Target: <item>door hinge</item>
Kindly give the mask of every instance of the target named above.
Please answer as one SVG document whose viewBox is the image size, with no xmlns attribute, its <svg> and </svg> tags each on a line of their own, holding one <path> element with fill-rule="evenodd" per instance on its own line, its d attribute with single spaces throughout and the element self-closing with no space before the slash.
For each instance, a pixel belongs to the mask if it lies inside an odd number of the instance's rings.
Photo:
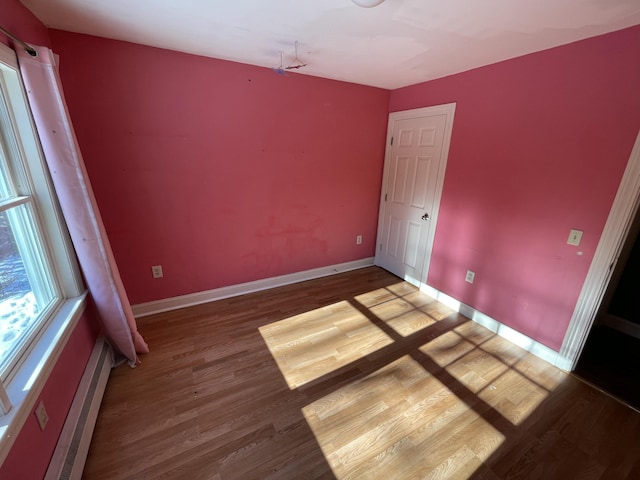
<svg viewBox="0 0 640 480">
<path fill-rule="evenodd" d="M 385 192 L 384 200 L 386 203 L 387 199 L 387 195 Z"/>
<path fill-rule="evenodd" d="M 382 252 L 382 242 L 379 246 L 379 251 Z"/>
<path fill-rule="evenodd" d="M 394 138 L 392 135 L 390 144 L 393 145 Z"/>
</svg>

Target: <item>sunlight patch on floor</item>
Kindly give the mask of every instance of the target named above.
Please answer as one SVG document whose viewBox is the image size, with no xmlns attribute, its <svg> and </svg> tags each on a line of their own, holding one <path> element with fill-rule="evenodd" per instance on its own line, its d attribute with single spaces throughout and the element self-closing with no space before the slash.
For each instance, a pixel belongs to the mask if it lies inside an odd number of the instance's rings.
<svg viewBox="0 0 640 480">
<path fill-rule="evenodd" d="M 424 477 L 437 474 L 442 478 L 466 478 L 501 445 L 505 437 L 437 379 L 428 373 L 422 365 L 407 355 L 367 376 L 335 391 L 303 408 L 303 413 L 337 479 L 395 478 Z M 468 439 L 461 443 L 460 438 Z"/>
<path fill-rule="evenodd" d="M 457 312 L 403 282 L 356 296 L 352 301 L 343 301 L 261 327 L 260 332 L 289 387 L 294 389 L 331 375 L 368 355 L 389 347 L 391 356 L 398 346 L 422 335 L 429 340 L 373 372 L 337 389 L 303 408 L 302 412 L 337 479 L 404 478 L 409 475 L 421 478 L 469 478 L 505 441 L 504 422 L 492 423 L 487 419 L 500 418 L 519 426 L 548 396 L 562 378 L 554 368 L 474 322 L 456 317 L 450 331 L 435 324 Z"/>
<path fill-rule="evenodd" d="M 414 307 L 402 298 L 397 298 L 369 308 L 371 312 L 402 336 L 406 337 L 419 331 L 437 322 L 436 320 L 426 313 Z"/>
<path fill-rule="evenodd" d="M 385 323 L 401 336 L 408 337 L 454 313 L 452 310 L 417 290 L 414 286 L 402 282 L 395 285 L 392 285 L 356 296 L 354 300 L 366 308 L 379 319 Z"/>
<path fill-rule="evenodd" d="M 512 345 L 490 332 L 486 333 L 477 326 L 469 322 L 431 341 L 419 349 L 425 353 L 457 381 L 480 399 L 493 408 L 514 425 L 519 425 L 547 398 L 551 390 L 555 389 L 563 377 L 555 374 L 557 369 L 544 369 L 545 363 L 531 358 L 530 354 Z M 550 375 L 540 374 L 548 370 Z"/>
<path fill-rule="evenodd" d="M 259 330 L 289 387 L 294 389 L 326 375 L 392 343 L 392 339 L 376 326 L 364 315 L 346 301 L 342 301 L 335 304 L 310 311 L 259 328 Z"/>
</svg>

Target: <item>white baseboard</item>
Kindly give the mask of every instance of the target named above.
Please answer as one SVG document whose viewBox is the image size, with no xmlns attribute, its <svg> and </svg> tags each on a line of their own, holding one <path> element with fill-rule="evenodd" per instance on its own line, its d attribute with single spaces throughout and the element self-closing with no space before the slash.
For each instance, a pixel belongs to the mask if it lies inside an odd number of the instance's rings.
<svg viewBox="0 0 640 480">
<path fill-rule="evenodd" d="M 110 346 L 104 338 L 100 337 L 96 342 L 75 395 L 44 480 L 80 480 L 82 475 L 98 413 L 113 363 L 113 354 Z"/>
<path fill-rule="evenodd" d="M 568 371 L 571 367 L 571 361 L 563 357 L 557 352 L 550 348 L 503 324 L 498 321 L 451 297 L 428 285 L 423 284 L 421 288 L 423 292 L 463 315 L 516 345 L 526 350 L 540 358 L 563 370 Z"/>
<path fill-rule="evenodd" d="M 210 290 L 134 305 L 132 306 L 133 314 L 137 318 L 223 299 L 286 285 L 354 270 L 375 265 L 373 257 L 294 273 Z"/>
</svg>

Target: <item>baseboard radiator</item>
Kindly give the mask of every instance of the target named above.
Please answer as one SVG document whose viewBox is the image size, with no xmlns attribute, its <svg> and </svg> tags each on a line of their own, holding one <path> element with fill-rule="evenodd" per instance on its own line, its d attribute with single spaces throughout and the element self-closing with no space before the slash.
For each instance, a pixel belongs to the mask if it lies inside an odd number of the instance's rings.
<svg viewBox="0 0 640 480">
<path fill-rule="evenodd" d="M 70 480 L 81 479 L 98 413 L 113 362 L 113 354 L 110 346 L 104 338 L 100 336 L 95 345 L 80 382 L 48 469 L 45 480 Z"/>
</svg>

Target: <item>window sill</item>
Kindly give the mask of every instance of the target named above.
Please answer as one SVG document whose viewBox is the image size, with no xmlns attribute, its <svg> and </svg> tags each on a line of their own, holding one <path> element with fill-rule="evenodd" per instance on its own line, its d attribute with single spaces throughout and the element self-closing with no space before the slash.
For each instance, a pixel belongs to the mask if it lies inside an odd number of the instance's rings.
<svg viewBox="0 0 640 480">
<path fill-rule="evenodd" d="M 42 390 L 70 336 L 86 308 L 86 292 L 79 296 L 64 302 L 29 354 L 17 373 L 6 386 L 6 390 L 13 407 L 7 414 L 0 416 L 0 466 L 8 454 L 16 438 L 36 403 Z"/>
</svg>

